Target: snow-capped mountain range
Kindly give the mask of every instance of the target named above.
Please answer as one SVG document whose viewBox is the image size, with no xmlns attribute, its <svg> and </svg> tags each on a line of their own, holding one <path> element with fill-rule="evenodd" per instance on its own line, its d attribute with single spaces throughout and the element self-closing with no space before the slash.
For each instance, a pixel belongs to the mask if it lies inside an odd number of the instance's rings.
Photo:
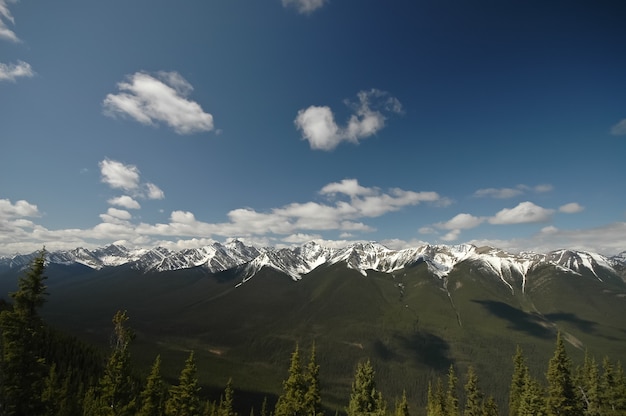
<svg viewBox="0 0 626 416">
<path fill-rule="evenodd" d="M 78 248 L 68 251 L 57 251 L 48 253 L 48 262 L 56 264 L 81 264 L 93 269 L 99 269 L 125 265 L 144 272 L 160 272 L 201 267 L 212 273 L 238 268 L 243 283 L 253 277 L 264 267 L 270 267 L 298 280 L 319 266 L 342 263 L 366 276 L 368 271 L 393 273 L 409 265 L 425 262 L 433 274 L 443 279 L 459 264 L 466 261 L 477 262 L 481 268 L 497 276 L 513 291 L 513 278 L 521 279 L 523 292 L 528 273 L 541 265 L 551 265 L 569 273 L 591 275 L 600 280 L 607 275 L 622 275 L 626 265 L 626 251 L 616 256 L 608 257 L 595 253 L 571 250 L 558 250 L 543 254 L 530 252 L 513 254 L 491 247 L 478 247 L 470 244 L 456 245 L 426 245 L 400 250 L 393 250 L 375 242 L 355 243 L 340 249 L 325 247 L 315 242 L 310 242 L 294 248 L 258 248 L 246 245 L 238 239 L 222 244 L 217 242 L 200 248 L 174 251 L 162 247 L 134 250 L 118 245 L 111 245 L 93 250 Z M 23 268 L 29 264 L 37 253 L 0 258 L 0 268 Z"/>
</svg>

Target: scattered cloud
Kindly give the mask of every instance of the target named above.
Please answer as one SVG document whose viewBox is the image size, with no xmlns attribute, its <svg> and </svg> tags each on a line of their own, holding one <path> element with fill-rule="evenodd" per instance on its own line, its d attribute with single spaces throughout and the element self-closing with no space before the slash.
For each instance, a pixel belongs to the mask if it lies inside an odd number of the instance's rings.
<svg viewBox="0 0 626 416">
<path fill-rule="evenodd" d="M 122 189 L 128 191 L 134 190 L 139 187 L 140 177 L 139 169 L 133 165 L 126 165 L 117 161 L 106 159 L 99 163 L 102 178 L 100 179 L 112 188 L 117 189 Z"/>
<path fill-rule="evenodd" d="M 573 202 L 561 206 L 560 208 L 559 206 L 559 212 L 564 213 L 570 214 L 582 212 L 585 208 L 579 204 L 575 202 Z"/>
<path fill-rule="evenodd" d="M 128 209 L 140 209 L 141 205 L 137 201 L 131 197 L 126 195 L 116 197 L 108 200 L 109 204 L 122 207 Z"/>
<path fill-rule="evenodd" d="M 456 241 L 459 237 L 461 230 L 457 229 L 453 229 L 444 235 L 439 238 L 443 241 L 447 242 Z"/>
<path fill-rule="evenodd" d="M 610 131 L 611 135 L 626 135 L 626 119 L 623 119 L 612 127 Z"/>
<path fill-rule="evenodd" d="M 345 141 L 359 144 L 360 140 L 375 134 L 384 127 L 386 118 L 385 114 L 402 112 L 402 105 L 398 100 L 387 93 L 376 89 L 361 91 L 357 94 L 358 102 L 354 103 L 349 102 L 345 103 L 354 110 L 345 127 L 337 126 L 332 110 L 327 106 L 312 106 L 299 111 L 294 122 L 297 128 L 301 132 L 303 139 L 307 140 L 312 149 L 330 151 L 337 147 L 340 143 Z"/>
<path fill-rule="evenodd" d="M 554 211 L 555 210 L 543 208 L 529 201 L 525 201 L 510 209 L 506 208 L 500 211 L 493 217 L 489 218 L 489 223 L 494 224 L 513 224 L 536 223 L 545 222 L 550 220 Z"/>
<path fill-rule="evenodd" d="M 282 0 L 283 7 L 293 7 L 301 14 L 310 14 L 316 10 L 324 6 L 327 0 Z"/>
<path fill-rule="evenodd" d="M 104 223 L 123 224 L 127 223 L 132 217 L 128 211 L 114 208 L 112 207 L 108 209 L 106 214 L 101 214 L 100 217 Z"/>
<path fill-rule="evenodd" d="M 506 199 L 515 197 L 523 194 L 527 192 L 543 193 L 553 191 L 553 186 L 549 184 L 542 184 L 531 187 L 531 186 L 520 184 L 513 188 L 486 188 L 477 190 L 474 194 L 475 197 L 487 197 L 499 199 Z"/>
<path fill-rule="evenodd" d="M 151 199 L 164 199 L 164 192 L 156 185 L 152 183 L 142 183 L 139 169 L 134 165 L 128 165 L 118 161 L 108 159 L 104 159 L 99 164 L 101 175 L 101 181 L 114 189 L 121 189 L 132 194 L 135 197 Z M 130 196 L 125 195 L 107 200 L 111 205 L 115 205 L 130 209 L 140 209 L 139 203 Z"/>
<path fill-rule="evenodd" d="M 204 112 L 199 104 L 187 98 L 193 88 L 178 72 L 159 72 L 153 75 L 143 72 L 138 72 L 128 76 L 126 81 L 118 83 L 119 93 L 107 95 L 103 102 L 104 114 L 114 117 L 120 115 L 130 117 L 143 124 L 154 125 L 161 122 L 166 124 L 179 134 L 190 134 L 198 132 L 211 131 L 214 127 L 212 115 Z"/>
<path fill-rule="evenodd" d="M 28 63 L 19 60 L 17 64 L 8 64 L 0 63 L 0 81 L 8 81 L 15 82 L 17 78 L 28 77 L 32 77 L 36 74 Z"/>
<path fill-rule="evenodd" d="M 10 22 L 13 26 L 15 23 L 14 19 L 8 7 L 9 3 L 14 3 L 16 0 L 0 0 L 0 39 L 2 39 L 14 42 L 18 42 L 20 41 L 16 34 L 7 26 L 7 22 Z"/>
<path fill-rule="evenodd" d="M 20 217 L 37 217 L 40 215 L 37 206 L 28 202 L 24 200 L 18 200 L 13 204 L 10 200 L 6 199 L 0 199 L 0 220 L 5 219 Z"/>
<path fill-rule="evenodd" d="M 485 221 L 485 218 L 473 216 L 473 215 L 465 213 L 460 213 L 451 219 L 445 222 L 436 224 L 437 227 L 448 230 L 454 230 L 469 229 L 474 228 L 481 224 Z"/>
</svg>

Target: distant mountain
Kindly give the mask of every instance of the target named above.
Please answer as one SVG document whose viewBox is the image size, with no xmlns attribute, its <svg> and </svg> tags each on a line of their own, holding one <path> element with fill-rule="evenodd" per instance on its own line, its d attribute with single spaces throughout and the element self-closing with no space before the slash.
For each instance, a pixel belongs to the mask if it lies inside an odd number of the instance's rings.
<svg viewBox="0 0 626 416">
<path fill-rule="evenodd" d="M 199 248 L 174 251 L 161 247 L 150 249 L 131 250 L 119 245 L 111 245 L 93 250 L 78 248 L 67 251 L 56 251 L 48 253 L 48 263 L 65 265 L 78 264 L 97 270 L 125 265 L 142 272 L 160 272 L 199 268 L 214 273 L 237 269 L 241 284 L 253 277 L 264 268 L 270 268 L 287 275 L 294 280 L 299 280 L 319 266 L 344 263 L 348 267 L 366 276 L 369 271 L 392 273 L 411 265 L 425 263 L 432 274 L 443 280 L 461 263 L 474 263 L 498 277 L 511 291 L 524 290 L 528 273 L 540 267 L 551 266 L 572 274 L 594 276 L 597 280 L 623 278 L 626 267 L 626 251 L 612 257 L 584 251 L 568 250 L 558 250 L 543 254 L 530 252 L 514 254 L 492 247 L 478 247 L 469 244 L 457 245 L 426 245 L 400 250 L 393 250 L 375 242 L 355 243 L 341 249 L 325 247 L 313 242 L 292 248 L 252 247 L 238 240 L 233 240 L 225 244 L 215 243 Z M 0 258 L 0 269 L 22 268 L 28 265 L 37 253 Z"/>
</svg>

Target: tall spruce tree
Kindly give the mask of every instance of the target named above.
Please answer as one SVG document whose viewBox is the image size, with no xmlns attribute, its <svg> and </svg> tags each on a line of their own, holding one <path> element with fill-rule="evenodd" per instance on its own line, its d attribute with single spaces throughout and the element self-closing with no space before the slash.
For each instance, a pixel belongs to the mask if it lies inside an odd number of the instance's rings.
<svg viewBox="0 0 626 416">
<path fill-rule="evenodd" d="M 595 358 L 591 357 L 586 350 L 582 368 L 581 366 L 577 368 L 575 380 L 575 387 L 577 395 L 577 400 L 582 404 L 583 408 L 584 414 L 588 416 L 600 416 L 600 389 L 599 385 L 600 381 L 598 367 Z"/>
<path fill-rule="evenodd" d="M 522 393 L 523 392 L 525 379 L 528 372 L 528 368 L 525 361 L 521 347 L 517 345 L 516 352 L 513 358 L 513 373 L 509 393 L 509 416 L 517 416 Z"/>
<path fill-rule="evenodd" d="M 494 397 L 492 396 L 488 396 L 484 403 L 483 407 L 483 411 L 482 415 L 485 416 L 499 416 L 499 412 L 497 404 Z"/>
<path fill-rule="evenodd" d="M 395 415 L 396 416 L 409 416 L 409 405 L 408 400 L 406 394 L 406 390 L 403 390 L 403 393 L 400 401 L 396 404 Z"/>
<path fill-rule="evenodd" d="M 369 359 L 365 363 L 358 363 L 352 387 L 349 404 L 346 410 L 348 416 L 384 416 L 386 412 L 386 405 L 382 397 L 382 393 L 377 390 L 374 377 L 375 372 Z"/>
<path fill-rule="evenodd" d="M 146 383 L 144 388 L 140 395 L 141 404 L 137 416 L 163 416 L 165 412 L 165 404 L 166 388 L 160 373 L 161 361 L 160 355 L 157 355 L 150 372 L 146 380 Z"/>
<path fill-rule="evenodd" d="M 571 365 L 569 357 L 567 355 L 562 337 L 559 331 L 557 335 L 556 347 L 553 357 L 550 359 L 546 376 L 548 384 L 547 389 L 546 408 L 548 416 L 579 416 L 582 411 L 581 407 L 576 399 L 576 395 L 571 374 Z"/>
<path fill-rule="evenodd" d="M 199 395 L 200 388 L 197 376 L 197 369 L 194 357 L 194 352 L 192 351 L 186 361 L 183 369 L 181 372 L 178 385 L 170 387 L 169 397 L 166 403 L 166 416 L 196 416 L 202 413 L 203 407 Z"/>
<path fill-rule="evenodd" d="M 454 366 L 450 365 L 448 373 L 448 381 L 446 394 L 445 407 L 445 414 L 448 416 L 459 416 L 459 403 L 458 394 L 457 390 L 458 378 L 455 373 Z"/>
<path fill-rule="evenodd" d="M 310 358 L 307 366 L 307 370 L 304 376 L 305 391 L 304 398 L 304 409 L 307 415 L 322 415 L 321 394 L 320 382 L 319 375 L 320 367 L 317 362 L 316 349 L 315 343 L 313 344 L 311 350 Z"/>
<path fill-rule="evenodd" d="M 427 410 L 427 416 L 445 416 L 445 396 L 442 383 L 441 378 L 438 378 L 434 390 L 430 381 L 428 387 Z"/>
<path fill-rule="evenodd" d="M 546 416 L 547 414 L 546 405 L 544 397 L 544 392 L 537 380 L 533 379 L 528 371 L 526 371 L 524 376 L 522 393 L 521 391 L 517 412 L 516 414 L 520 416 Z"/>
<path fill-rule="evenodd" d="M 131 360 L 129 346 L 134 337 L 134 332 L 127 326 L 128 316 L 126 311 L 117 311 L 113 318 L 114 330 L 111 342 L 112 346 L 112 351 L 106 366 L 104 374 L 98 384 L 95 395 L 97 412 L 98 415 L 114 416 L 135 415 L 136 384 L 131 373 Z"/>
<path fill-rule="evenodd" d="M 44 281 L 48 278 L 44 275 L 46 250 L 44 249 L 35 257 L 26 273 L 18 279 L 18 291 L 10 294 L 13 301 L 12 308 L 0 312 L 0 326 L 2 345 L 2 353 L 0 359 L 0 414 L 7 415 L 39 415 L 46 411 L 42 398 L 42 394 L 44 390 L 44 380 L 48 374 L 48 370 L 38 344 L 44 332 L 44 325 L 38 313 L 38 309 L 45 303 L 47 293 Z"/>
<path fill-rule="evenodd" d="M 467 382 L 465 385 L 465 404 L 463 416 L 482 416 L 483 410 L 483 396 L 478 386 L 478 378 L 472 365 L 468 369 L 467 378 Z"/>
<path fill-rule="evenodd" d="M 217 416 L 237 416 L 237 414 L 234 410 L 234 390 L 232 386 L 232 379 L 229 378 L 223 394 L 220 398 L 219 404 L 217 408 Z"/>
<path fill-rule="evenodd" d="M 306 414 L 305 403 L 306 385 L 301 366 L 299 347 L 297 344 L 295 349 L 291 356 L 290 365 L 287 379 L 283 381 L 283 392 L 277 401 L 274 412 L 275 416 L 287 416 L 302 415 Z"/>
</svg>

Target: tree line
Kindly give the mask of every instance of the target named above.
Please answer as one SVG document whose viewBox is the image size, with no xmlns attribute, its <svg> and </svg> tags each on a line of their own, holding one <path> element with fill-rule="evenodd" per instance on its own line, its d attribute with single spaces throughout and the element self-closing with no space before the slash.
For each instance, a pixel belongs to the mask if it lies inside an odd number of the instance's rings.
<svg viewBox="0 0 626 416">
<path fill-rule="evenodd" d="M 46 301 L 45 250 L 42 250 L 18 282 L 18 290 L 10 295 L 13 303 L 0 306 L 0 415 L 34 416 L 43 415 L 127 416 L 237 416 L 233 383 L 230 379 L 219 398 L 211 400 L 202 395 L 193 351 L 188 355 L 176 384 L 168 385 L 161 374 L 161 357 L 157 356 L 147 377 L 136 376 L 129 347 L 135 336 L 128 324 L 129 317 L 125 311 L 118 311 L 112 319 L 113 331 L 110 351 L 105 355 L 93 347 L 48 327 L 37 312 Z M 508 409 L 499 409 L 493 397 L 482 392 L 476 370 L 470 365 L 461 383 L 454 366 L 450 366 L 446 381 L 439 378 L 429 383 L 426 408 L 422 409 L 409 403 L 405 392 L 390 405 L 376 385 L 375 371 L 369 359 L 357 365 L 346 407 L 340 412 L 349 416 L 494 416 L 507 414 L 511 416 L 600 416 L 626 415 L 626 378 L 620 362 L 613 363 L 606 356 L 600 365 L 587 353 L 583 364 L 574 368 L 566 352 L 563 337 L 558 333 L 554 354 L 548 363 L 544 380 L 532 376 L 519 346 L 512 360 L 513 368 L 509 393 Z M 290 358 L 287 376 L 282 383 L 282 392 L 275 403 L 270 406 L 266 398 L 258 409 L 250 408 L 250 416 L 319 416 L 328 411 L 323 408 L 320 380 L 320 367 L 317 362 L 315 344 L 311 348 L 308 361 L 303 365 L 300 348 L 297 344 Z"/>
</svg>

